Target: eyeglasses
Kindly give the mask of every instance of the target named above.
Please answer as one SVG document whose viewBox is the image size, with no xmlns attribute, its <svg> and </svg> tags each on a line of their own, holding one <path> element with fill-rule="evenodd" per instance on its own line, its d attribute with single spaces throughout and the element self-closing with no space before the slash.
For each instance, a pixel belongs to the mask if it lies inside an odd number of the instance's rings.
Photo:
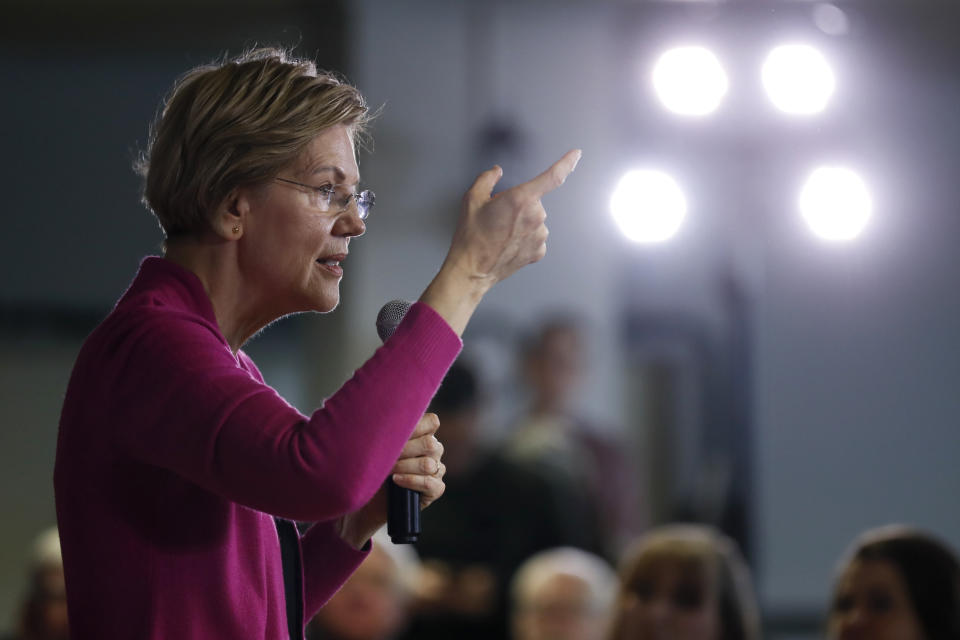
<svg viewBox="0 0 960 640">
<path fill-rule="evenodd" d="M 366 220 L 375 204 L 375 193 L 370 190 L 365 190 L 358 193 L 347 192 L 342 194 L 337 193 L 337 185 L 326 185 L 318 187 L 283 178 L 277 177 L 273 180 L 298 186 L 309 190 L 311 204 L 325 212 L 333 211 L 338 213 L 346 210 L 349 206 L 351 200 L 356 200 L 358 215 L 361 220 Z"/>
</svg>

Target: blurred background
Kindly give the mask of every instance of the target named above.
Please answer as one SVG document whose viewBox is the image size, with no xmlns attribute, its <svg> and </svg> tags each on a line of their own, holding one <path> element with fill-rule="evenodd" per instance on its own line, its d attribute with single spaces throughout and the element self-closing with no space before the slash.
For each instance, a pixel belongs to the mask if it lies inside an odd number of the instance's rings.
<svg viewBox="0 0 960 640">
<path fill-rule="evenodd" d="M 548 257 L 497 287 L 482 304 L 464 339 L 494 392 L 485 438 L 500 439 L 518 405 L 517 344 L 549 313 L 574 313 L 585 325 L 590 359 L 577 406 L 605 428 L 623 433 L 647 522 L 693 519 L 720 525 L 741 543 L 753 568 L 771 638 L 815 634 L 822 624 L 836 560 L 858 531 L 891 521 L 921 525 L 960 547 L 960 430 L 960 265 L 957 258 L 960 142 L 959 9 L 951 2 L 746 2 L 371 0 L 311 2 L 289 0 L 96 2 L 6 0 L 0 31 L 3 227 L 0 241 L 0 629 L 8 627 L 21 594 L 32 538 L 54 522 L 52 471 L 60 403 L 78 347 L 131 280 L 143 255 L 160 252 L 160 227 L 139 202 L 139 181 L 130 169 L 167 88 L 186 69 L 256 44 L 280 44 L 346 75 L 382 113 L 373 124 L 374 149 L 359 156 L 364 183 L 377 192 L 377 209 L 345 265 L 341 308 L 331 316 L 299 316 L 272 326 L 248 346 L 269 382 L 304 412 L 316 407 L 378 346 L 373 318 L 387 299 L 416 298 L 440 265 L 458 214 L 460 196 L 478 172 L 496 163 L 505 168 L 504 186 L 530 178 L 575 146 L 584 156 L 565 186 L 544 198 L 551 233 Z M 767 55 L 781 44 L 802 44 L 819 50 L 808 89 L 805 67 L 788 67 L 786 80 L 765 76 Z M 673 47 L 682 47 L 696 79 L 684 89 L 685 66 L 654 70 Z M 802 102 L 796 109 L 768 95 L 778 83 Z M 823 180 L 804 183 L 818 167 L 842 168 Z"/>
</svg>

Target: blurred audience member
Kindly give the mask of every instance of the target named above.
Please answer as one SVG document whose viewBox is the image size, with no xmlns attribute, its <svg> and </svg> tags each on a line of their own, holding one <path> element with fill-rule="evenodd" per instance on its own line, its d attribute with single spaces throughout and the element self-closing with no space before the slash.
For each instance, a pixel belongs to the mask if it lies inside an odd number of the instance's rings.
<svg viewBox="0 0 960 640">
<path fill-rule="evenodd" d="M 960 565 L 956 554 L 944 544 L 925 532 L 901 526 L 889 526 L 865 532 L 857 539 L 842 560 L 835 585 L 828 623 L 828 635 L 831 640 L 960 640 Z"/>
<path fill-rule="evenodd" d="M 422 533 L 416 546 L 424 563 L 417 595 L 416 615 L 404 637 L 413 640 L 489 638 L 505 638 L 508 632 L 507 587 L 514 571 L 525 559 L 540 550 L 557 546 L 580 546 L 585 539 L 581 523 L 562 510 L 563 496 L 556 495 L 543 477 L 507 460 L 498 452 L 481 447 L 479 433 L 483 401 L 478 378 L 469 366 L 458 360 L 450 369 L 429 409 L 438 415 L 442 426 L 437 437 L 444 443 L 445 497 L 421 513 Z"/>
<path fill-rule="evenodd" d="M 529 391 L 528 407 L 507 435 L 505 446 L 506 456 L 567 485 L 578 500 L 567 504 L 568 510 L 593 531 L 584 531 L 594 537 L 594 547 L 602 550 L 612 558 L 617 557 L 622 545 L 643 530 L 637 478 L 632 476 L 624 453 L 627 449 L 611 429 L 601 429 L 578 413 L 574 400 L 586 369 L 585 341 L 580 325 L 573 318 L 555 317 L 545 321 L 523 350 L 522 372 Z"/>
<path fill-rule="evenodd" d="M 608 625 L 610 609 L 616 589 L 616 574 L 603 558 L 576 548 L 564 547 L 540 552 L 529 559 L 518 569 L 511 583 L 512 627 L 514 640 L 601 640 Z"/>
<path fill-rule="evenodd" d="M 391 640 L 407 625 L 411 592 L 420 570 L 419 560 L 412 546 L 406 545 L 394 545 L 382 528 L 374 536 L 371 552 L 338 592 L 322 607 L 306 629 L 306 640 Z"/>
<path fill-rule="evenodd" d="M 13 635 L 5 636 L 11 640 L 67 640 L 69 636 L 62 556 L 57 528 L 51 528 L 41 533 L 35 540 L 30 559 L 27 592 L 21 607 L 16 630 Z"/>
<path fill-rule="evenodd" d="M 657 528 L 637 540 L 624 557 L 620 571 L 620 584 L 609 640 L 760 640 L 759 617 L 748 568 L 734 542 L 712 528 L 699 525 L 673 525 Z"/>
</svg>

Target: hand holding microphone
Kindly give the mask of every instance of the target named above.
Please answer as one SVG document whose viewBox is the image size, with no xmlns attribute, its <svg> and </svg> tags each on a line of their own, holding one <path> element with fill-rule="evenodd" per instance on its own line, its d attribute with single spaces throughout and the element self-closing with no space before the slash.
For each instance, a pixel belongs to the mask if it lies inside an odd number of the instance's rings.
<svg viewBox="0 0 960 640">
<path fill-rule="evenodd" d="M 387 532 L 394 544 L 416 543 L 421 532 L 420 511 L 442 495 L 445 486 L 442 479 L 446 468 L 440 460 L 442 446 L 434 435 L 439 425 L 437 414 L 425 413 L 419 421 L 411 437 L 406 443 L 392 475 L 386 482 L 387 516 Z"/>
<path fill-rule="evenodd" d="M 433 435 L 439 426 L 438 416 L 428 413 L 422 417 L 412 435 L 405 445 L 394 471 L 412 483 L 422 483 L 425 487 L 432 482 L 440 484 L 431 499 L 436 499 L 443 491 L 442 479 L 445 468 L 440 459 L 443 447 Z M 421 531 L 420 510 L 428 504 L 421 504 L 421 491 L 398 485 L 392 477 L 387 479 L 387 522 L 388 534 L 394 544 L 412 543 L 417 541 Z M 411 306 L 410 301 L 394 300 L 384 305 L 377 317 L 376 326 L 379 337 L 385 342 L 390 338 Z"/>
</svg>

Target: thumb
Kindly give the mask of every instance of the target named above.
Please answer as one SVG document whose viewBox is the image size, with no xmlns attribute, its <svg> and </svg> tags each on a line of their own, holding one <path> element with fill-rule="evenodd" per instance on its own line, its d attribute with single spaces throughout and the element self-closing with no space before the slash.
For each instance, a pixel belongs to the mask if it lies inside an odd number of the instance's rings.
<svg viewBox="0 0 960 640">
<path fill-rule="evenodd" d="M 503 173 L 501 166 L 496 165 L 485 171 L 478 176 L 468 191 L 467 196 L 470 200 L 479 201 L 484 201 L 490 198 L 493 189 L 502 177 Z"/>
</svg>

